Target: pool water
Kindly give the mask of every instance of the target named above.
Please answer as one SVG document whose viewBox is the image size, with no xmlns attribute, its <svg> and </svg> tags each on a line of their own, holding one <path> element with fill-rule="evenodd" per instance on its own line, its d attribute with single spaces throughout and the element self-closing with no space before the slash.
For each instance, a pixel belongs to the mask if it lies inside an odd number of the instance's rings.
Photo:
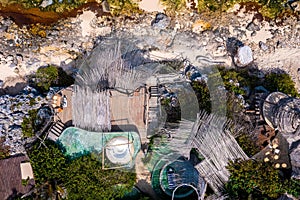
<svg viewBox="0 0 300 200">
<path fill-rule="evenodd" d="M 105 159 L 109 161 L 110 163 L 127 167 L 132 167 L 137 154 L 140 150 L 141 144 L 139 134 L 135 132 L 92 132 L 84 130 L 79 128 L 73 127 L 69 127 L 63 131 L 58 140 L 58 142 L 62 147 L 66 156 L 72 159 L 82 156 L 87 154 L 94 153 L 98 155 L 104 155 Z"/>
</svg>

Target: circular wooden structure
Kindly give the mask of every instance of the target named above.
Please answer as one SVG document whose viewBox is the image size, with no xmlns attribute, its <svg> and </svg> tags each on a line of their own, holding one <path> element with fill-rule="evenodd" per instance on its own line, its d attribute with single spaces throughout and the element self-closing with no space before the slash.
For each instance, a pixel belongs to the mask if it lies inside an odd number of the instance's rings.
<svg viewBox="0 0 300 200">
<path fill-rule="evenodd" d="M 300 132 L 300 99 L 294 98 L 280 92 L 273 92 L 266 98 L 263 104 L 263 115 L 266 122 L 269 126 L 275 129 L 278 129 L 281 133 L 286 134 L 297 134 L 297 136 Z"/>
</svg>

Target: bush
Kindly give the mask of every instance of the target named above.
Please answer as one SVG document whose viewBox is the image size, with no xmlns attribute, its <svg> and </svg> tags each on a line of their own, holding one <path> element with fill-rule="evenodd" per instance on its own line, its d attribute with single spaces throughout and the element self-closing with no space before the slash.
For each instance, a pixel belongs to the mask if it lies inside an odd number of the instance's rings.
<svg viewBox="0 0 300 200">
<path fill-rule="evenodd" d="M 299 96 L 299 95 L 295 87 L 295 84 L 289 75 L 284 73 L 283 74 L 271 73 L 266 75 L 264 84 L 265 88 L 272 92 L 276 92 L 277 91 L 282 92 L 291 96 L 295 97 Z"/>
<path fill-rule="evenodd" d="M 28 112 L 29 116 L 28 117 L 24 117 L 23 120 L 22 125 L 21 123 L 21 127 L 23 135 L 23 136 L 28 137 L 33 137 L 35 133 L 36 130 L 34 129 L 36 128 L 35 125 L 35 121 L 37 117 L 37 113 L 38 111 L 37 109 L 33 109 Z"/>
<path fill-rule="evenodd" d="M 253 139 L 247 134 L 244 133 L 242 134 L 236 138 L 237 141 L 240 146 L 246 154 L 250 157 L 254 155 L 260 151 L 260 149 L 255 143 Z"/>
<path fill-rule="evenodd" d="M 115 15 L 126 15 L 130 16 L 136 13 L 141 13 L 143 12 L 139 9 L 138 5 L 130 0 L 108 0 L 108 2 L 112 11 L 112 14 Z"/>
<path fill-rule="evenodd" d="M 66 159 L 58 145 L 52 142 L 46 141 L 45 143 L 47 148 L 44 147 L 38 148 L 39 144 L 37 144 L 29 151 L 29 155 L 34 173 L 35 179 L 37 186 L 42 186 L 48 184 L 53 185 L 57 185 L 61 188 L 65 187 L 67 191 L 67 199 L 112 199 L 121 198 L 127 192 L 131 190 L 136 180 L 136 176 L 134 173 L 130 172 L 115 170 L 103 170 L 98 158 L 91 154 L 72 160 Z M 51 192 L 55 192 L 53 189 Z"/>
<path fill-rule="evenodd" d="M 277 198 L 285 192 L 281 179 L 278 172 L 271 164 L 265 163 L 261 161 L 247 160 L 238 160 L 234 162 L 230 161 L 227 167 L 230 173 L 229 181 L 227 182 L 225 187 L 227 192 L 231 198 L 236 199 L 249 199 L 251 195 L 253 199 L 270 199 Z"/>
<path fill-rule="evenodd" d="M 7 146 L 4 144 L 5 140 L 5 137 L 0 137 L 0 160 L 3 159 L 7 158 L 9 155 L 9 146 Z"/>
<path fill-rule="evenodd" d="M 35 84 L 39 90 L 40 89 L 43 93 L 44 92 L 48 91 L 50 87 L 58 78 L 58 71 L 57 67 L 50 65 L 51 66 L 40 68 L 38 69 L 35 75 Z"/>
<path fill-rule="evenodd" d="M 204 110 L 209 113 L 211 112 L 211 108 L 210 93 L 206 83 L 203 81 L 195 81 L 191 82 L 191 85 L 196 94 L 200 110 Z"/>
</svg>

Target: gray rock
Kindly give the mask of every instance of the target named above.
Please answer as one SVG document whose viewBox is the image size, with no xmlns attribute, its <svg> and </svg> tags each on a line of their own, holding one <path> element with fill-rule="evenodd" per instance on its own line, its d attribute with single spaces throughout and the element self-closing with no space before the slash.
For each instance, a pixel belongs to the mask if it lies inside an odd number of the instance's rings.
<svg viewBox="0 0 300 200">
<path fill-rule="evenodd" d="M 39 6 L 44 8 L 51 5 L 53 2 L 53 0 L 42 0 L 44 1 L 40 4 L 41 5 Z"/>
<path fill-rule="evenodd" d="M 13 55 L 9 55 L 5 58 L 6 62 L 9 62 L 14 60 L 14 56 Z"/>
<path fill-rule="evenodd" d="M 8 26 L 4 25 L 1 25 L 0 28 L 0 32 L 6 32 L 8 30 Z"/>
<path fill-rule="evenodd" d="M 15 41 L 13 39 L 9 39 L 8 41 L 7 39 L 7 44 L 12 47 L 13 46 L 15 46 Z"/>
<path fill-rule="evenodd" d="M 164 29 L 168 27 L 170 23 L 170 18 L 166 15 L 162 13 L 158 13 L 155 18 L 151 23 L 152 26 L 160 29 Z"/>
<path fill-rule="evenodd" d="M 23 56 L 21 54 L 17 54 L 16 57 L 17 63 L 19 64 L 23 62 Z"/>
<path fill-rule="evenodd" d="M 235 64 L 240 67 L 244 67 L 250 64 L 253 60 L 252 51 L 250 47 L 248 46 L 243 46 L 239 48 L 238 49 L 236 56 L 234 58 Z"/>
<path fill-rule="evenodd" d="M 267 51 L 269 48 L 264 42 L 260 41 L 259 44 L 259 48 L 263 50 L 263 51 Z"/>
<path fill-rule="evenodd" d="M 105 0 L 101 3 L 103 11 L 104 12 L 110 12 L 110 7 L 107 1 Z"/>
<path fill-rule="evenodd" d="M 247 30 L 252 31 L 259 31 L 260 29 L 260 27 L 252 22 L 250 22 L 246 27 Z"/>
</svg>

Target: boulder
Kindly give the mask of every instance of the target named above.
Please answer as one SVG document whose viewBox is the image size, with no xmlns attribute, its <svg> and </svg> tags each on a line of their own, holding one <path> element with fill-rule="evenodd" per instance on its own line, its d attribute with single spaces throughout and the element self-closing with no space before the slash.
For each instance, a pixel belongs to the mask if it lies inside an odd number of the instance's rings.
<svg viewBox="0 0 300 200">
<path fill-rule="evenodd" d="M 201 33 L 204 31 L 211 29 L 211 25 L 210 23 L 203 20 L 197 20 L 192 26 L 192 32 L 200 34 Z"/>
<path fill-rule="evenodd" d="M 152 26 L 160 29 L 164 29 L 168 27 L 170 23 L 170 18 L 166 15 L 162 13 L 158 13 L 155 18 L 151 23 Z"/>
<path fill-rule="evenodd" d="M 252 31 L 259 31 L 260 29 L 260 27 L 252 22 L 250 22 L 246 27 L 247 30 Z"/>
<path fill-rule="evenodd" d="M 244 67 L 248 65 L 253 61 L 253 57 L 251 48 L 248 46 L 241 46 L 243 47 L 239 47 L 237 53 L 234 58 L 234 61 L 236 65 L 240 67 Z"/>
<path fill-rule="evenodd" d="M 259 44 L 259 48 L 263 50 L 263 51 L 267 51 L 269 48 L 264 42 L 260 41 Z"/>
</svg>

